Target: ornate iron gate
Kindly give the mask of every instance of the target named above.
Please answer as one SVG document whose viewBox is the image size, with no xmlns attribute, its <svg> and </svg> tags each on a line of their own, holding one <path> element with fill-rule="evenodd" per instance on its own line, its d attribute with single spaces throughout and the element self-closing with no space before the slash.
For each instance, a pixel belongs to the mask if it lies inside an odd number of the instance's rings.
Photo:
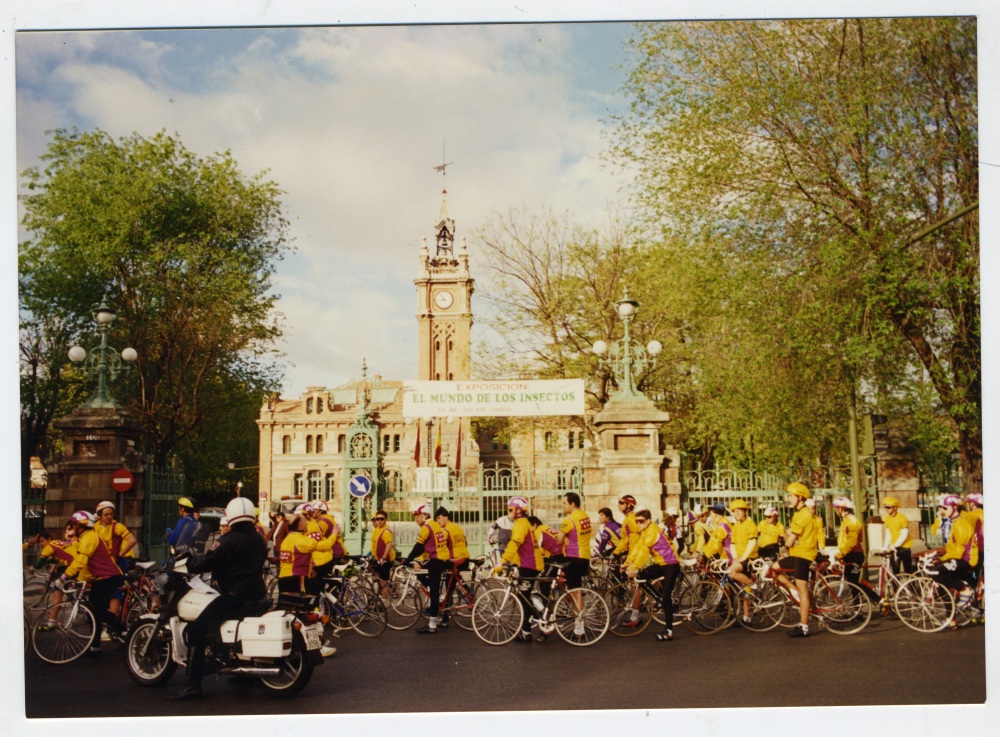
<svg viewBox="0 0 1000 737">
<path fill-rule="evenodd" d="M 151 459 L 147 459 L 145 470 L 145 492 L 143 518 L 143 536 L 141 542 L 141 555 L 151 560 L 163 561 L 167 554 L 165 535 L 166 529 L 173 526 L 177 520 L 177 499 L 185 494 L 185 481 L 183 472 L 172 468 L 152 465 Z"/>
</svg>

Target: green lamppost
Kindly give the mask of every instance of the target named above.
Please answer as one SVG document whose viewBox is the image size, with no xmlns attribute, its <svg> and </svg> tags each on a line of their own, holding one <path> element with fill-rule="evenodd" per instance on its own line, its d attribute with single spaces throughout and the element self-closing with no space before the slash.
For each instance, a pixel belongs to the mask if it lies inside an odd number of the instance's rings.
<svg viewBox="0 0 1000 737">
<path fill-rule="evenodd" d="M 638 310 L 639 303 L 629 298 L 626 286 L 622 299 L 617 302 L 617 311 L 624 325 L 624 338 L 609 344 L 603 340 L 596 341 L 592 349 L 610 369 L 620 387 L 611 398 L 621 401 L 648 401 L 644 394 L 637 389 L 635 383 L 635 374 L 640 374 L 655 365 L 656 358 L 662 350 L 662 344 L 654 339 L 644 347 L 632 340 L 630 334 L 630 324 Z"/>
<path fill-rule="evenodd" d="M 131 347 L 125 348 L 120 354 L 107 344 L 107 333 L 117 313 L 102 300 L 101 304 L 94 308 L 94 316 L 101 338 L 100 346 L 88 355 L 87 351 L 78 345 L 72 347 L 68 353 L 70 360 L 77 364 L 83 363 L 83 369 L 91 379 L 97 378 L 97 391 L 81 406 L 87 408 L 100 408 L 115 409 L 119 406 L 108 392 L 108 383 L 113 380 L 133 362 L 137 359 L 137 352 Z"/>
</svg>

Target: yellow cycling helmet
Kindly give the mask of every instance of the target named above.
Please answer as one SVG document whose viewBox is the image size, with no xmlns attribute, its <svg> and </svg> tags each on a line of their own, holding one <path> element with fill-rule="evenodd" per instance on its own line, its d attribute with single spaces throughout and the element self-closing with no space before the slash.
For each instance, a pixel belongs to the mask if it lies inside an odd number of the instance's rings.
<svg viewBox="0 0 1000 737">
<path fill-rule="evenodd" d="M 804 499 L 809 499 L 811 495 L 809 490 L 805 485 L 800 482 L 792 482 L 787 486 L 786 491 L 789 494 L 798 496 Z"/>
<path fill-rule="evenodd" d="M 178 499 L 177 504 L 178 506 L 187 508 L 193 510 L 194 506 L 193 502 L 187 497 L 182 497 Z"/>
<path fill-rule="evenodd" d="M 737 499 L 730 503 L 729 508 L 732 511 L 738 510 L 740 509 L 745 510 L 749 510 L 748 504 L 742 499 Z"/>
<path fill-rule="evenodd" d="M 900 507 L 900 503 L 898 499 L 894 497 L 886 497 L 882 503 L 883 507 L 889 507 L 898 508 Z"/>
</svg>

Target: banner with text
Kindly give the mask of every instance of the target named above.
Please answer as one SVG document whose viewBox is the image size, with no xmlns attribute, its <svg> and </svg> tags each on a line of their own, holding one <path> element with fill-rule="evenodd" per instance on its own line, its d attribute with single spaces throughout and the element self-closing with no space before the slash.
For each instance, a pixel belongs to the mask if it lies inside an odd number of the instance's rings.
<svg viewBox="0 0 1000 737">
<path fill-rule="evenodd" d="M 562 380 L 482 381 L 404 381 L 403 415 L 408 418 L 435 417 L 503 417 L 567 415 L 584 415 L 584 384 L 582 379 Z"/>
</svg>

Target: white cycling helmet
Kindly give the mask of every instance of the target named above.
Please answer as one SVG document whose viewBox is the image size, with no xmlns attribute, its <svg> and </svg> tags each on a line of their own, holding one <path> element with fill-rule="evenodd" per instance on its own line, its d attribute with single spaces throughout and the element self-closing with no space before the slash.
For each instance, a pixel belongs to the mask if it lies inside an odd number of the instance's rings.
<svg viewBox="0 0 1000 737">
<path fill-rule="evenodd" d="M 779 513 L 778 509 L 773 506 L 766 508 L 765 517 L 777 516 Z"/>
<path fill-rule="evenodd" d="M 420 514 L 426 516 L 430 516 L 431 509 L 429 504 L 424 503 L 418 505 L 413 509 L 412 514 L 416 515 Z"/>
<path fill-rule="evenodd" d="M 854 506 L 853 501 L 847 497 L 841 496 L 835 498 L 832 503 L 834 508 L 843 508 L 853 510 Z"/>
<path fill-rule="evenodd" d="M 303 503 L 295 507 L 294 514 L 299 515 L 304 515 L 309 514 L 313 511 L 314 507 L 309 503 Z"/>
<path fill-rule="evenodd" d="M 96 509 L 96 513 L 99 515 L 102 510 L 106 508 L 111 508 L 109 509 L 115 510 L 115 504 L 110 501 L 102 501 L 97 505 Z"/>
<path fill-rule="evenodd" d="M 976 493 L 971 493 L 966 496 L 966 502 L 975 503 L 977 506 L 982 507 L 984 506 L 984 502 L 983 495 Z"/>
<path fill-rule="evenodd" d="M 312 503 L 313 508 L 323 513 L 326 513 L 330 510 L 326 502 L 321 500 L 317 500 Z"/>
<path fill-rule="evenodd" d="M 514 508 L 518 509 L 527 510 L 529 505 L 527 500 L 523 497 L 519 496 L 514 496 L 509 499 L 508 504 L 508 508 Z"/>
<path fill-rule="evenodd" d="M 225 511 L 225 517 L 228 518 L 228 524 L 232 524 L 243 521 L 248 521 L 252 522 L 255 520 L 254 505 L 252 501 L 245 497 L 236 497 L 227 504 Z"/>
</svg>

